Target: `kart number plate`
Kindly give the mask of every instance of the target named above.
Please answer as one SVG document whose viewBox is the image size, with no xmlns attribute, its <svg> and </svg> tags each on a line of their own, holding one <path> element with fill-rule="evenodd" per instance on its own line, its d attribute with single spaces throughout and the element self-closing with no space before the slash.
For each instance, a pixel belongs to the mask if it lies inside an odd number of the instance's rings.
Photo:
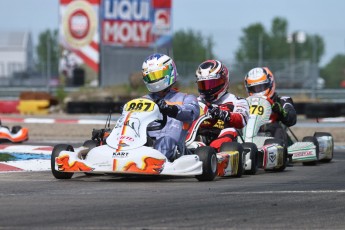
<svg viewBox="0 0 345 230">
<path fill-rule="evenodd" d="M 250 114 L 261 115 L 265 114 L 264 113 L 264 107 L 259 105 L 251 105 L 250 108 Z"/>
<path fill-rule="evenodd" d="M 132 112 L 146 112 L 153 111 L 155 103 L 150 100 L 144 99 L 136 99 L 129 101 L 125 106 L 125 111 Z"/>
</svg>

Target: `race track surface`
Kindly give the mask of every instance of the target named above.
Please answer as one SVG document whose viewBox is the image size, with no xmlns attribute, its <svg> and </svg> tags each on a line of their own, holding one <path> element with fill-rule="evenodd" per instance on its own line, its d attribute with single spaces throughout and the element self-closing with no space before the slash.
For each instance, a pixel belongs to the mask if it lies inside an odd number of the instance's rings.
<svg viewBox="0 0 345 230">
<path fill-rule="evenodd" d="M 249 176 L 245 175 L 241 178 L 218 178 L 212 182 L 199 182 L 194 178 L 148 177 L 124 178 L 113 176 L 87 176 L 82 174 L 74 177 L 70 180 L 56 180 L 49 171 L 41 172 L 22 172 L 0 173 L 0 229 L 316 229 L 345 229 L 344 213 L 345 209 L 345 150 L 336 150 L 332 163 L 325 163 L 314 166 L 303 166 L 299 164 L 287 168 L 285 172 L 277 173 L 270 173 L 260 170 L 257 175 Z"/>
<path fill-rule="evenodd" d="M 316 123 L 312 121 L 302 121 L 292 129 L 299 139 L 316 131 L 331 132 L 334 137 L 337 147 L 332 162 L 310 166 L 295 165 L 280 173 L 271 173 L 260 170 L 257 175 L 246 175 L 241 178 L 218 178 L 212 182 L 198 182 L 195 178 L 151 177 L 139 177 L 125 178 L 113 176 L 87 176 L 83 174 L 76 175 L 70 180 L 55 180 L 50 171 L 34 172 L 0 172 L 0 229 L 345 229 L 345 165 L 345 139 L 343 123 Z M 6 126 L 21 125 L 29 128 L 29 141 L 22 144 L 53 146 L 58 143 L 67 143 L 78 146 L 91 137 L 92 128 L 102 129 L 104 124 L 83 124 L 45 123 L 24 123 L 7 121 Z"/>
</svg>

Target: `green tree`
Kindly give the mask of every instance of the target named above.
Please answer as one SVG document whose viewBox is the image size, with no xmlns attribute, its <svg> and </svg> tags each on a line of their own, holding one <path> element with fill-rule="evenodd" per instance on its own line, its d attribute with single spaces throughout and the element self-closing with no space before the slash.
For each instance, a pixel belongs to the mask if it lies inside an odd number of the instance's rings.
<svg viewBox="0 0 345 230">
<path fill-rule="evenodd" d="M 339 54 L 334 57 L 325 67 L 321 69 L 320 74 L 325 80 L 325 86 L 328 88 L 339 88 L 341 83 L 341 82 L 345 80 L 345 55 L 343 55 Z"/>
<path fill-rule="evenodd" d="M 175 61 L 194 62 L 201 62 L 205 60 L 214 58 L 213 49 L 214 44 L 212 37 L 203 37 L 200 32 L 196 32 L 191 29 L 187 31 L 182 30 L 175 32 L 173 39 L 173 45 L 174 59 Z"/>
<path fill-rule="evenodd" d="M 236 53 L 236 57 L 237 61 L 252 61 L 260 59 L 260 49 L 261 51 L 261 58 L 268 60 L 295 59 L 310 59 L 308 60 L 319 62 L 320 59 L 324 52 L 324 43 L 322 38 L 317 35 L 310 35 L 306 34 L 306 40 L 302 43 L 298 43 L 297 33 L 293 34 L 289 44 L 287 41 L 288 35 L 288 23 L 285 19 L 278 17 L 273 19 L 270 32 L 266 32 L 262 24 L 256 23 L 243 29 L 243 35 L 240 39 L 240 47 Z"/>
<path fill-rule="evenodd" d="M 240 38 L 240 41 L 241 45 L 239 49 L 236 53 L 236 57 L 237 61 L 241 62 L 242 61 L 248 61 L 255 60 L 259 58 L 259 46 L 260 41 L 265 40 L 267 40 L 268 36 L 264 28 L 261 24 L 257 23 L 250 26 L 244 29 L 243 30 L 244 35 Z M 262 50 L 266 50 L 266 46 L 262 48 L 264 49 Z"/>
<path fill-rule="evenodd" d="M 51 74 L 57 75 L 58 73 L 58 69 L 60 52 L 60 48 L 58 40 L 58 30 L 47 30 L 39 34 L 39 41 L 37 46 L 36 49 L 38 61 L 38 67 L 41 71 L 46 72 L 49 64 L 49 66 Z M 48 57 L 49 55 L 49 59 L 48 61 Z"/>
</svg>

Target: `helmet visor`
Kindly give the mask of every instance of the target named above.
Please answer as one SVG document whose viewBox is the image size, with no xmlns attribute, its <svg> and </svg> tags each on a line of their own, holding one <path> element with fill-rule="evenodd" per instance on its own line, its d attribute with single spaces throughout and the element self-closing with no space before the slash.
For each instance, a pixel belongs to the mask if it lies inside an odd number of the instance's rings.
<svg viewBox="0 0 345 230">
<path fill-rule="evenodd" d="M 199 81 L 197 81 L 198 88 L 200 92 L 207 91 L 212 91 L 220 86 L 224 85 L 225 83 L 225 79 L 223 78 L 217 78 L 219 79 L 214 79 Z"/>
<path fill-rule="evenodd" d="M 270 88 L 270 82 L 265 82 L 267 83 L 256 85 L 248 86 L 247 89 L 249 93 L 258 93 L 263 92 L 268 89 Z"/>
<path fill-rule="evenodd" d="M 171 76 L 172 74 L 172 69 L 174 69 L 169 67 L 171 66 L 164 66 L 163 69 L 148 73 L 147 75 L 144 75 L 143 80 L 147 83 L 152 83 L 160 80 L 167 76 Z"/>
</svg>

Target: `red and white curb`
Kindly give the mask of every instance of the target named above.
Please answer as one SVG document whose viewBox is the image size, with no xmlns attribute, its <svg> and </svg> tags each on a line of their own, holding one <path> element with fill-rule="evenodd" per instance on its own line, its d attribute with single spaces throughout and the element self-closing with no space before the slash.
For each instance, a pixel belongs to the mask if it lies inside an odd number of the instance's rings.
<svg viewBox="0 0 345 230">
<path fill-rule="evenodd" d="M 99 124 L 103 125 L 107 122 L 105 120 L 93 119 L 65 119 L 45 118 L 17 118 L 5 117 L 1 117 L 1 120 L 3 124 L 10 123 L 33 123 L 52 124 Z M 110 123 L 115 125 L 115 121 L 111 121 Z"/>
</svg>

